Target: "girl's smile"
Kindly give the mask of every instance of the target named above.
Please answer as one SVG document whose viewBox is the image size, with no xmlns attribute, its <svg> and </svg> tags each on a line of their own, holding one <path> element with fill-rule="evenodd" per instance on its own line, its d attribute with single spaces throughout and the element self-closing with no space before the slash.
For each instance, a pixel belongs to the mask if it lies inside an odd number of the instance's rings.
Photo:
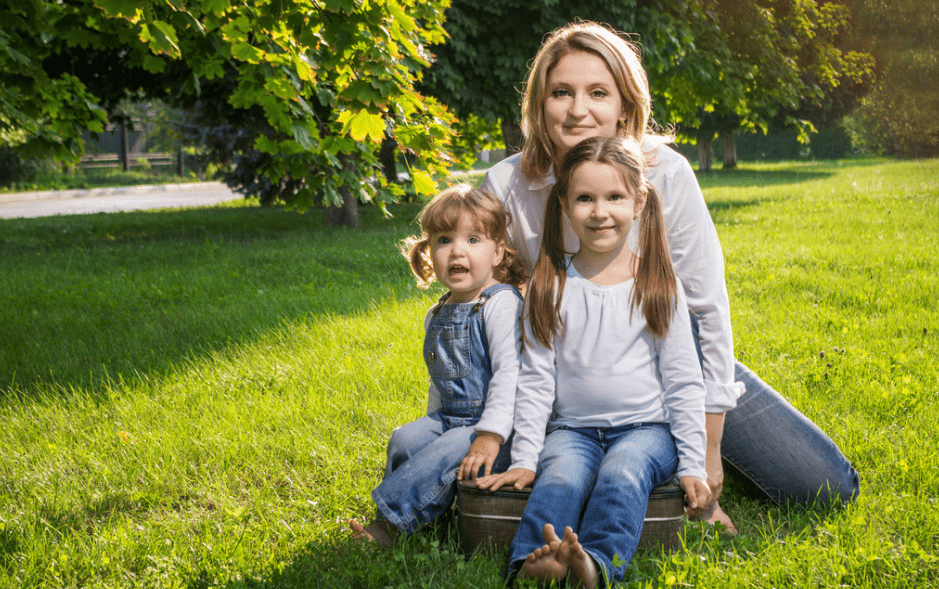
<svg viewBox="0 0 939 589">
<path fill-rule="evenodd" d="M 583 259 L 612 258 L 622 254 L 631 255 L 626 244 L 632 224 L 642 211 L 644 199 L 636 194 L 635 190 L 625 184 L 622 174 L 611 165 L 594 162 L 583 162 L 572 173 L 567 199 L 563 199 L 562 205 L 580 242 L 578 257 Z"/>
</svg>

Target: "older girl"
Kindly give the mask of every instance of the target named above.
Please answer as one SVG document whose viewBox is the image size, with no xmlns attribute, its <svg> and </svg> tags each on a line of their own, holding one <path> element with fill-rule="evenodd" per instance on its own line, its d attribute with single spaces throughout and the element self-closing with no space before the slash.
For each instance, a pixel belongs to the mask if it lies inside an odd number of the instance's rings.
<svg viewBox="0 0 939 589">
<path fill-rule="evenodd" d="M 638 543 L 651 490 L 677 475 L 690 508 L 706 503 L 709 491 L 705 478 L 704 386 L 694 347 L 686 304 L 668 254 L 658 197 L 645 177 L 646 157 L 632 139 L 595 137 L 582 142 L 567 153 L 546 207 L 540 256 L 534 270 L 525 302 L 525 344 L 517 396 L 511 470 L 477 481 L 481 489 L 535 483 L 511 547 L 509 567 L 523 578 L 533 578 L 546 585 L 570 578 L 585 588 L 621 580 Z M 566 253 L 561 218 L 566 217 L 580 245 L 574 255 Z M 633 224 L 639 227 L 641 258 L 632 252 L 626 242 Z M 563 539 L 556 536 L 554 529 L 563 530 Z"/>
</svg>

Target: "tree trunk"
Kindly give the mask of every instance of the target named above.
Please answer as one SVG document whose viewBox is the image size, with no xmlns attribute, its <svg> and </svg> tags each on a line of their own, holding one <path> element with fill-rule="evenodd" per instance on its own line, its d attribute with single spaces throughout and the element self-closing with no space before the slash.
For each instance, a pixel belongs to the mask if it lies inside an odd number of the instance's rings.
<svg viewBox="0 0 939 589">
<path fill-rule="evenodd" d="M 701 172 L 710 172 L 712 168 L 712 155 L 711 142 L 710 138 L 702 135 L 699 135 L 697 139 L 698 155 L 698 170 Z"/>
<path fill-rule="evenodd" d="M 127 122 L 125 118 L 121 118 L 120 135 L 120 157 L 122 169 L 125 173 L 130 170 L 129 152 L 130 148 L 129 144 Z"/>
<path fill-rule="evenodd" d="M 512 155 L 521 151 L 524 141 L 524 137 L 522 133 L 520 125 L 517 121 L 503 119 L 501 124 L 506 150 L 506 156 Z"/>
<path fill-rule="evenodd" d="M 387 181 L 392 183 L 397 182 L 396 158 L 397 154 L 397 143 L 393 138 L 386 135 L 382 142 L 379 154 L 379 160 L 381 164 L 384 175 Z"/>
<path fill-rule="evenodd" d="M 737 155 L 735 143 L 735 136 L 733 131 L 723 131 L 723 138 L 724 147 L 723 156 L 723 169 L 731 169 L 736 168 L 737 162 Z"/>
<path fill-rule="evenodd" d="M 338 191 L 343 201 L 341 206 L 335 206 L 331 205 L 327 206 L 325 217 L 325 226 L 342 226 L 358 228 L 360 225 L 358 211 L 358 195 L 354 194 L 349 186 L 344 185 L 339 187 Z M 351 169 L 353 165 L 349 157 L 344 155 L 339 155 L 340 159 L 343 163 L 344 169 Z"/>
</svg>

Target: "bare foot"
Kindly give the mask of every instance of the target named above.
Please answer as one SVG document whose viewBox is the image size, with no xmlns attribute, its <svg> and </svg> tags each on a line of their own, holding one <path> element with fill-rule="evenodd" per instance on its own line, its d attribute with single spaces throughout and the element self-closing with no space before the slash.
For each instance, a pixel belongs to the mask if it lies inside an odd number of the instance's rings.
<svg viewBox="0 0 939 589">
<path fill-rule="evenodd" d="M 552 524 L 544 524 L 542 532 L 543 538 L 546 544 L 530 553 L 519 571 L 518 577 L 525 579 L 534 579 L 542 586 L 548 586 L 552 583 L 559 583 L 567 576 L 568 568 L 568 561 L 570 554 L 570 545 L 564 543 L 556 534 Z M 565 531 L 565 539 L 569 530 L 572 532 L 569 526 Z"/>
<path fill-rule="evenodd" d="M 730 517 L 722 509 L 716 502 L 710 515 L 709 515 L 704 518 L 706 522 L 712 525 L 716 523 L 721 523 L 730 535 L 736 535 L 738 532 Z"/>
<path fill-rule="evenodd" d="M 594 589 L 598 586 L 599 574 L 595 562 L 583 549 L 577 540 L 577 536 L 569 527 L 566 528 L 563 543 L 571 542 L 569 566 L 570 577 L 569 586 L 574 587 L 580 587 L 586 589 Z M 570 541 L 568 534 L 570 530 Z"/>
<path fill-rule="evenodd" d="M 386 521 L 375 521 L 365 527 L 357 521 L 353 519 L 348 522 L 353 533 L 353 538 L 359 540 L 366 542 L 373 542 L 382 546 L 392 546 L 393 542 L 394 526 Z"/>
</svg>

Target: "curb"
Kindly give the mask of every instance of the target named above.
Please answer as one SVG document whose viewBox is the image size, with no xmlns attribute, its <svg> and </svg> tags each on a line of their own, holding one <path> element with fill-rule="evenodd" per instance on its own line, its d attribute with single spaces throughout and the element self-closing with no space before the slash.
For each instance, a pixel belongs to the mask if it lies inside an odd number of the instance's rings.
<svg viewBox="0 0 939 589">
<path fill-rule="evenodd" d="M 228 190 L 228 186 L 222 182 L 196 182 L 192 183 L 147 185 L 83 189 L 11 193 L 0 194 L 0 203 L 54 200 L 60 200 L 100 196 L 170 192 L 197 189 L 208 189 L 215 188 Z"/>
</svg>

